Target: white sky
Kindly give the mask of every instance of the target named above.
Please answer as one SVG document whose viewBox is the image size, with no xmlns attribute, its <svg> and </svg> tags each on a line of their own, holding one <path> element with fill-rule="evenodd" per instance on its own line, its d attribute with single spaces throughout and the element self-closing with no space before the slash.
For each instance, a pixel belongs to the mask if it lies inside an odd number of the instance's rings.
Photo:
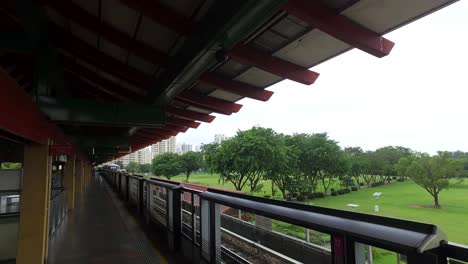
<svg viewBox="0 0 468 264">
<path fill-rule="evenodd" d="M 318 66 L 312 69 L 321 74 L 315 84 L 307 86 L 286 80 L 268 88 L 275 92 L 271 99 L 266 103 L 244 98 L 240 103 L 244 105 L 239 113 L 228 116 L 219 115 L 211 124 L 202 123 L 198 129 L 191 129 L 177 136 L 178 143 L 186 142 L 193 144 L 208 143 L 213 141 L 214 134 L 221 133 L 231 136 L 238 130 L 244 130 L 256 125 L 272 128 L 279 132 L 291 134 L 297 132 L 311 133 L 326 132 L 342 146 L 360 146 L 369 150 L 388 145 L 402 145 L 420 151 L 434 153 L 438 150 L 468 150 L 468 0 L 463 0 L 389 34 L 385 37 L 397 43 L 390 55 L 381 59 L 355 49 Z"/>
</svg>

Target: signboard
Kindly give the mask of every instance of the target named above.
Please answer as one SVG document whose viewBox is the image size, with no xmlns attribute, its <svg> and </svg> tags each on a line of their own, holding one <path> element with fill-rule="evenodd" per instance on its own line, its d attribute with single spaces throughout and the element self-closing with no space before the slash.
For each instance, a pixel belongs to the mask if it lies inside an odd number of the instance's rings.
<svg viewBox="0 0 468 264">
<path fill-rule="evenodd" d="M 69 155 L 73 155 L 74 153 L 72 146 L 73 145 L 52 145 L 50 146 L 49 147 L 49 154 L 50 156 Z"/>
</svg>

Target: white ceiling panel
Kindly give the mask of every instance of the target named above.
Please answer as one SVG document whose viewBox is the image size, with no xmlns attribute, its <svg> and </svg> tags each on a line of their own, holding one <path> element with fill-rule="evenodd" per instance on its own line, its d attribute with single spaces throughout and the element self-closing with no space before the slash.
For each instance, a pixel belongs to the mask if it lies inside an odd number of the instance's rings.
<svg viewBox="0 0 468 264">
<path fill-rule="evenodd" d="M 259 87 L 266 87 L 282 79 L 282 78 L 278 76 L 262 70 L 257 68 L 252 67 L 246 71 L 235 78 L 235 80 Z"/>
<path fill-rule="evenodd" d="M 158 24 L 154 22 L 150 19 L 143 17 L 142 24 L 141 24 L 139 32 L 137 36 L 137 40 L 141 41 L 153 47 L 168 53 L 175 40 L 176 40 L 177 34 L 163 26 Z"/>
<path fill-rule="evenodd" d="M 91 32 L 86 29 L 75 23 L 70 21 L 70 31 L 76 36 L 87 43 L 95 47 L 97 46 L 98 38 L 99 37 L 95 34 Z"/>
<path fill-rule="evenodd" d="M 100 47 L 101 51 L 105 53 L 122 62 L 125 62 L 127 54 L 127 51 L 112 43 L 102 38 L 101 39 Z"/>
<path fill-rule="evenodd" d="M 136 26 L 138 19 L 138 13 L 134 10 L 128 7 L 120 2 L 116 0 L 102 0 L 102 20 L 110 24 L 114 27 L 120 31 L 125 33 L 130 36 L 133 36 Z"/>
<path fill-rule="evenodd" d="M 343 11 L 342 14 L 364 26 L 376 32 L 381 33 L 386 32 L 406 22 L 414 19 L 434 9 L 435 9 L 454 1 L 448 0 L 379 0 L 361 0 L 349 8 Z"/>
<path fill-rule="evenodd" d="M 243 98 L 243 97 L 236 94 L 231 93 L 220 89 L 217 89 L 215 90 L 208 95 L 211 97 L 212 97 L 225 100 L 230 102 L 234 102 Z"/>
<path fill-rule="evenodd" d="M 346 50 L 350 48 L 348 44 L 341 41 L 319 30 L 314 29 L 299 39 L 293 42 L 274 54 L 277 57 L 304 67 L 308 67 L 311 65 L 315 65 L 320 62 Z"/>
</svg>

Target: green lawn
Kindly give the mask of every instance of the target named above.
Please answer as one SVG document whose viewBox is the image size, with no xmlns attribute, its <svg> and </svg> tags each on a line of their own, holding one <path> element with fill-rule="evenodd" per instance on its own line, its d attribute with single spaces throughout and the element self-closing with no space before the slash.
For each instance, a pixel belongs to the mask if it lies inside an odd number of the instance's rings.
<svg viewBox="0 0 468 264">
<path fill-rule="evenodd" d="M 325 198 L 305 201 L 307 203 L 313 205 L 385 216 L 435 224 L 439 226 L 447 235 L 450 241 L 464 244 L 468 244 L 468 229 L 465 228 L 468 218 L 468 181 L 462 182 L 452 180 L 450 188 L 441 192 L 439 198 L 442 209 L 435 209 L 428 207 L 434 204 L 432 198 L 425 190 L 409 180 L 404 182 L 395 182 L 382 186 L 371 188 L 364 188 L 356 192 L 338 196 L 329 196 Z M 224 184 L 218 182 L 218 176 L 209 174 L 193 174 L 188 182 L 204 185 L 230 189 L 234 189 L 232 184 L 228 182 Z M 276 230 L 303 239 L 305 238 L 305 233 L 303 228 L 283 223 L 275 222 L 274 226 Z M 384 264 L 391 263 L 396 263 L 396 256 L 392 253 L 377 249 L 374 263 Z M 258 196 L 271 195 L 271 182 L 264 180 L 262 192 L 250 193 Z M 371 195 L 375 192 L 383 192 L 379 200 L 380 212 L 374 213 L 374 206 L 377 200 Z M 346 205 L 350 203 L 359 204 L 358 208 L 351 208 Z M 181 181 L 185 180 L 184 176 L 178 176 L 171 179 Z M 275 198 L 281 198 L 279 190 Z M 247 186 L 244 191 L 249 193 Z"/>
</svg>

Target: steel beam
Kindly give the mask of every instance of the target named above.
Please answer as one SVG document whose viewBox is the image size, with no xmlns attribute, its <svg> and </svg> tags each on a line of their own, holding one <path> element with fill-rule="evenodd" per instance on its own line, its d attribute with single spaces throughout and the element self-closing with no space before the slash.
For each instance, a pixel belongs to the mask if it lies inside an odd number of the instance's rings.
<svg viewBox="0 0 468 264">
<path fill-rule="evenodd" d="M 194 25 L 192 21 L 188 18 L 168 7 L 162 4 L 158 1 L 138 0 L 119 0 L 124 4 L 148 17 L 155 22 L 162 25 L 179 34 L 183 35 L 187 35 L 191 33 L 193 29 Z"/>
<path fill-rule="evenodd" d="M 125 101 L 141 101 L 140 96 L 137 94 L 143 95 L 145 91 L 139 91 L 139 92 L 125 88 L 109 80 L 102 77 L 89 69 L 74 62 L 72 59 L 63 57 L 63 61 L 65 68 L 65 70 L 70 72 L 95 84 L 103 91 L 113 96 Z"/>
<path fill-rule="evenodd" d="M 320 74 L 300 66 L 292 63 L 273 56 L 264 52 L 257 50 L 246 45 L 238 45 L 229 53 L 233 59 L 243 64 L 249 65 L 271 73 L 281 77 L 285 78 L 307 85 L 313 84 Z"/>
<path fill-rule="evenodd" d="M 345 16 L 338 14 L 318 1 L 296 0 L 290 0 L 281 8 L 288 13 L 304 21 L 310 25 L 354 47 L 380 58 L 388 55 L 391 51 L 394 45 L 393 42 L 380 36 L 381 35 L 370 30 L 348 18 Z"/>
<path fill-rule="evenodd" d="M 243 106 L 240 104 L 230 102 L 220 99 L 208 96 L 191 91 L 186 91 L 176 96 L 177 99 L 189 104 L 202 108 L 212 110 L 218 113 L 229 115 L 233 113 L 237 113 Z"/>
<path fill-rule="evenodd" d="M 208 123 L 210 123 L 217 117 L 210 115 L 201 113 L 185 109 L 176 108 L 176 107 L 169 106 L 166 110 L 168 114 L 170 114 L 181 117 L 187 119 L 193 120 L 197 120 Z"/>
<path fill-rule="evenodd" d="M 49 27 L 52 34 L 52 37 L 58 45 L 66 51 L 107 73 L 131 83 L 142 88 L 151 77 L 150 76 L 131 66 L 125 64 L 90 45 L 79 38 L 68 32 L 62 27 L 52 23 L 51 22 Z"/>
<path fill-rule="evenodd" d="M 98 125 L 115 126 L 122 126 L 159 127 L 164 125 L 165 121 L 165 111 L 160 107 L 152 105 L 145 105 L 130 103 L 124 103 L 100 101 L 95 101 L 65 98 L 56 98 L 40 96 L 36 102 L 44 113 L 48 115 L 52 122 L 64 124 Z"/>
<path fill-rule="evenodd" d="M 228 79 L 217 75 L 213 73 L 204 74 L 200 80 L 200 82 L 208 84 L 225 91 L 233 93 L 241 96 L 250 98 L 262 101 L 268 101 L 274 92 L 266 90 L 244 83 Z"/>
<path fill-rule="evenodd" d="M 180 118 L 173 116 L 167 116 L 166 119 L 166 123 L 169 124 L 176 125 L 193 128 L 198 128 L 201 123 Z"/>
<path fill-rule="evenodd" d="M 204 18 L 198 22 L 190 38 L 186 41 L 178 53 L 171 60 L 165 72 L 152 85 L 148 99 L 152 102 L 156 102 L 167 104 L 183 90 L 187 87 L 181 86 L 180 83 L 184 83 L 189 84 L 196 80 L 209 69 L 220 63 L 217 53 L 225 50 L 229 50 L 259 28 L 279 11 L 285 0 L 267 0 L 263 1 L 253 0 L 239 0 L 237 1 L 214 1 Z"/>
<path fill-rule="evenodd" d="M 51 93 L 51 89 L 55 89 L 56 93 L 63 96 L 67 94 L 63 77 L 63 72 L 58 60 L 58 54 L 55 48 L 50 41 L 48 37 L 47 23 L 48 19 L 45 9 L 41 5 L 39 1 L 29 0 L 10 0 L 11 5 L 15 11 L 21 25 L 33 48 L 36 64 L 35 69 L 38 77 L 36 89 L 42 94 L 47 94 Z"/>
<path fill-rule="evenodd" d="M 56 11 L 92 32 L 93 32 L 108 40 L 114 44 L 132 52 L 136 55 L 155 64 L 165 64 L 168 59 L 168 55 L 161 51 L 138 41 L 116 29 L 108 23 L 100 21 L 100 19 L 89 13 L 78 5 L 73 3 L 74 2 L 59 0 L 47 0 L 45 4 Z"/>
</svg>

